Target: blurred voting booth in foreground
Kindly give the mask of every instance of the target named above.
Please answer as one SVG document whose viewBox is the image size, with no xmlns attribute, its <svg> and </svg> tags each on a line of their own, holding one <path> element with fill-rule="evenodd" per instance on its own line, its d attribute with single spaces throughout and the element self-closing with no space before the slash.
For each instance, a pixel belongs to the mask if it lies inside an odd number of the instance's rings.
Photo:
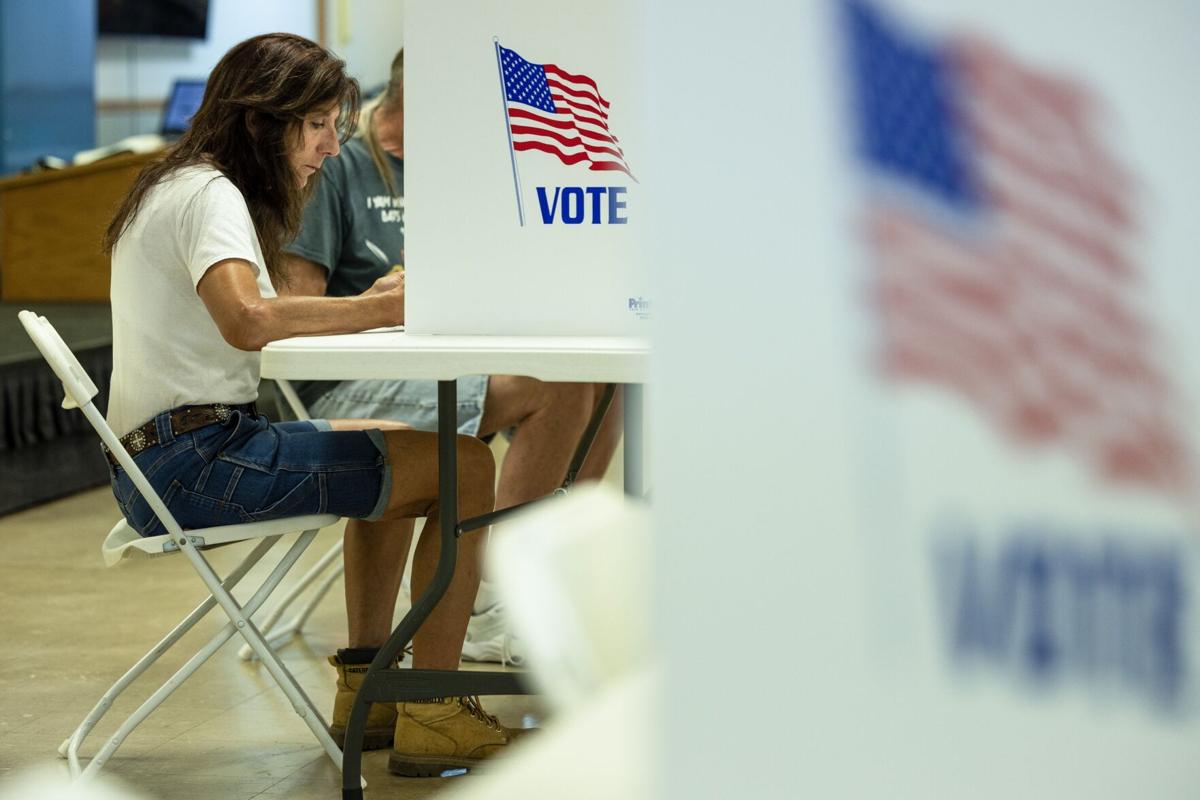
<svg viewBox="0 0 1200 800">
<path fill-rule="evenodd" d="M 1200 106 L 1191 101 L 1200 67 L 1200 11 L 1189 5 L 977 0 L 770 0 L 713 6 L 668 0 L 563 11 L 549 3 L 443 5 L 411 2 L 406 10 L 410 327 L 415 333 L 642 333 L 653 296 L 654 398 L 649 424 L 655 456 L 649 640 L 661 658 L 661 681 L 613 697 L 632 727 L 655 724 L 647 797 L 1194 797 L 1200 782 L 1200 323 L 1195 227 L 1200 210 Z M 611 139 L 608 153 L 584 146 L 581 126 Z"/>
<path fill-rule="evenodd" d="M 756 796 L 919 797 L 1195 797 L 1200 785 L 1200 332 L 1197 238 L 1200 107 L 1190 99 L 1200 70 L 1200 11 L 1188 4 L 914 0 L 740 3 L 702 11 L 682 2 L 650 4 L 647 27 L 651 192 L 648 257 L 655 270 L 656 411 L 651 424 L 658 464 L 653 524 L 656 639 L 664 651 L 658 797 Z"/>
<path fill-rule="evenodd" d="M 488 567 L 510 614 L 513 632 L 520 637 L 529 661 L 528 676 L 543 694 L 554 714 L 537 736 L 452 793 L 454 800 L 470 800 L 499 797 L 646 798 L 652 796 L 658 722 L 656 697 L 658 689 L 657 651 L 647 622 L 654 580 L 649 561 L 652 534 L 647 507 L 601 485 L 574 488 L 568 496 L 534 506 L 508 521 L 488 549 Z"/>
<path fill-rule="evenodd" d="M 407 286 L 406 328 L 411 333 L 533 335 L 646 335 L 651 302 L 640 242 L 648 221 L 641 176 L 648 162 L 644 141 L 645 91 L 645 10 L 641 0 L 582 5 L 539 0 L 510 4 L 471 0 L 461 3 L 408 2 L 405 12 L 405 209 Z"/>
</svg>

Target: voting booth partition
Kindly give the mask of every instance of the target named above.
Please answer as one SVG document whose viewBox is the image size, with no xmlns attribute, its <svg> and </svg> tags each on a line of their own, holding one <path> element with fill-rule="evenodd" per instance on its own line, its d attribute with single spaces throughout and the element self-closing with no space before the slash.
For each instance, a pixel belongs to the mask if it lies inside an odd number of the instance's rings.
<svg viewBox="0 0 1200 800">
<path fill-rule="evenodd" d="M 476 0 L 455 4 L 409 2 L 405 11 L 405 127 L 406 327 L 412 333 L 528 335 L 646 335 L 651 302 L 640 240 L 647 222 L 641 170 L 645 168 L 644 5 L 638 0 L 570 6 L 546 0 L 500 4 Z"/>
<path fill-rule="evenodd" d="M 1200 63 L 1194 43 L 1200 15 L 1183 5 L 1073 4 L 841 0 L 742 4 L 702 12 L 683 2 L 651 4 L 648 17 L 652 197 L 648 259 L 654 266 L 656 375 L 655 612 L 668 680 L 662 681 L 660 796 L 731 797 L 753 785 L 777 797 L 1190 797 L 1200 785 L 1200 382 L 1195 223 L 1200 107 L 1188 100 Z M 719 631 L 719 659 L 706 649 L 704 631 Z M 679 442 L 705 440 L 704 459 Z"/>
</svg>

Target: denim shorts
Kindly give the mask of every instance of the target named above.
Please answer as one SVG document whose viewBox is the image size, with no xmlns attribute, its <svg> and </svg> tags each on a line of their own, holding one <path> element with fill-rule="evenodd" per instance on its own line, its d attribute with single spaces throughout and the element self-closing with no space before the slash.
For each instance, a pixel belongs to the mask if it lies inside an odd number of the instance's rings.
<svg viewBox="0 0 1200 800">
<path fill-rule="evenodd" d="M 315 386 L 311 392 L 301 389 L 300 394 L 312 416 L 328 419 L 383 419 L 403 422 L 418 430 L 436 431 L 438 424 L 438 382 L 429 380 L 352 380 L 336 383 L 330 388 L 326 385 Z M 488 385 L 488 375 L 466 376 L 457 380 L 457 430 L 459 434 L 477 435 L 482 418 Z"/>
<path fill-rule="evenodd" d="M 324 513 L 370 520 L 378 519 L 386 509 L 391 489 L 391 468 L 382 431 L 332 431 L 325 420 L 270 423 L 266 417 L 235 411 L 227 422 L 208 425 L 180 435 L 171 433 L 168 411 L 155 416 L 160 442 L 135 455 L 134 461 L 184 530 Z M 111 468 L 113 493 L 128 523 L 143 536 L 161 535 L 167 531 L 122 468 Z"/>
</svg>

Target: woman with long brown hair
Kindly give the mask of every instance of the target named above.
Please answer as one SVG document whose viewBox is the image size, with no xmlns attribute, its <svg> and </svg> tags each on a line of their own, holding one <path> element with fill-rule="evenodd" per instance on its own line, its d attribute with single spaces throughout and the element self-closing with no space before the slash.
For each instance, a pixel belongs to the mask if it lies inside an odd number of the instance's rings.
<svg viewBox="0 0 1200 800">
<path fill-rule="evenodd" d="M 327 158 L 336 156 L 356 121 L 359 93 L 342 62 L 311 41 L 289 34 L 266 34 L 235 45 L 212 70 L 201 105 L 182 139 L 142 172 L 108 228 L 105 243 L 112 257 L 113 373 L 107 420 L 183 527 L 194 528 L 316 513 L 332 513 L 379 525 L 380 547 L 390 519 L 427 516 L 414 564 L 413 588 L 419 591 L 431 580 L 439 553 L 436 436 L 384 421 L 344 420 L 271 423 L 256 410 L 260 348 L 270 341 L 295 335 L 347 332 L 400 323 L 403 317 L 403 280 L 398 276 L 385 276 L 359 295 L 337 298 L 276 295 L 272 278 L 281 275 L 282 246 L 296 233 L 304 204 Z M 435 774 L 448 767 L 468 766 L 504 747 L 515 736 L 471 700 L 450 697 L 435 703 L 409 704 L 386 735 L 397 739 L 390 766 L 401 774 Z M 456 669 L 478 579 L 479 536 L 463 538 L 452 586 L 414 639 L 414 667 Z M 474 516 L 494 507 L 494 464 L 487 446 L 465 435 L 459 439 L 460 514 Z M 159 535 L 163 527 L 122 469 L 113 466 L 113 491 L 124 515 L 142 535 Z M 388 625 L 395 587 L 371 583 L 371 574 L 362 574 L 366 587 L 377 587 L 382 602 L 371 604 L 371 588 L 361 589 L 362 607 L 348 608 L 353 627 Z"/>
</svg>

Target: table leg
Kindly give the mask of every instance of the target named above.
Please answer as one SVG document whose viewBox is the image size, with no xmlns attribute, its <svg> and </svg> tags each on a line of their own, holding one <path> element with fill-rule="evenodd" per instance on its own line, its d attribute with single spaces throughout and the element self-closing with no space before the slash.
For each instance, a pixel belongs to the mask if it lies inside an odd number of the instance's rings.
<svg viewBox="0 0 1200 800">
<path fill-rule="evenodd" d="M 641 498 L 645 495 L 644 475 L 644 429 L 643 424 L 644 402 L 643 392 L 644 388 L 641 384 L 625 384 L 624 389 L 624 487 L 626 495 Z"/>
<path fill-rule="evenodd" d="M 457 387 L 454 379 L 438 382 L 438 439 L 439 503 L 441 512 L 440 535 L 441 543 L 439 559 L 432 582 L 413 605 L 373 660 L 358 692 L 348 721 L 343 756 L 342 800 L 362 800 L 361 775 L 362 743 L 368 711 L 372 701 L 387 693 L 389 678 L 385 673 L 444 595 L 452 581 L 457 559 L 458 495 L 457 478 Z"/>
<path fill-rule="evenodd" d="M 441 557 L 436 575 L 440 577 L 446 561 L 445 555 L 448 551 L 453 554 L 446 579 L 447 588 L 454 571 L 454 562 L 457 551 L 456 540 L 456 531 L 458 524 L 457 450 L 456 446 L 457 430 L 457 387 L 455 379 L 438 381 L 438 432 L 439 506 L 441 513 Z"/>
</svg>

